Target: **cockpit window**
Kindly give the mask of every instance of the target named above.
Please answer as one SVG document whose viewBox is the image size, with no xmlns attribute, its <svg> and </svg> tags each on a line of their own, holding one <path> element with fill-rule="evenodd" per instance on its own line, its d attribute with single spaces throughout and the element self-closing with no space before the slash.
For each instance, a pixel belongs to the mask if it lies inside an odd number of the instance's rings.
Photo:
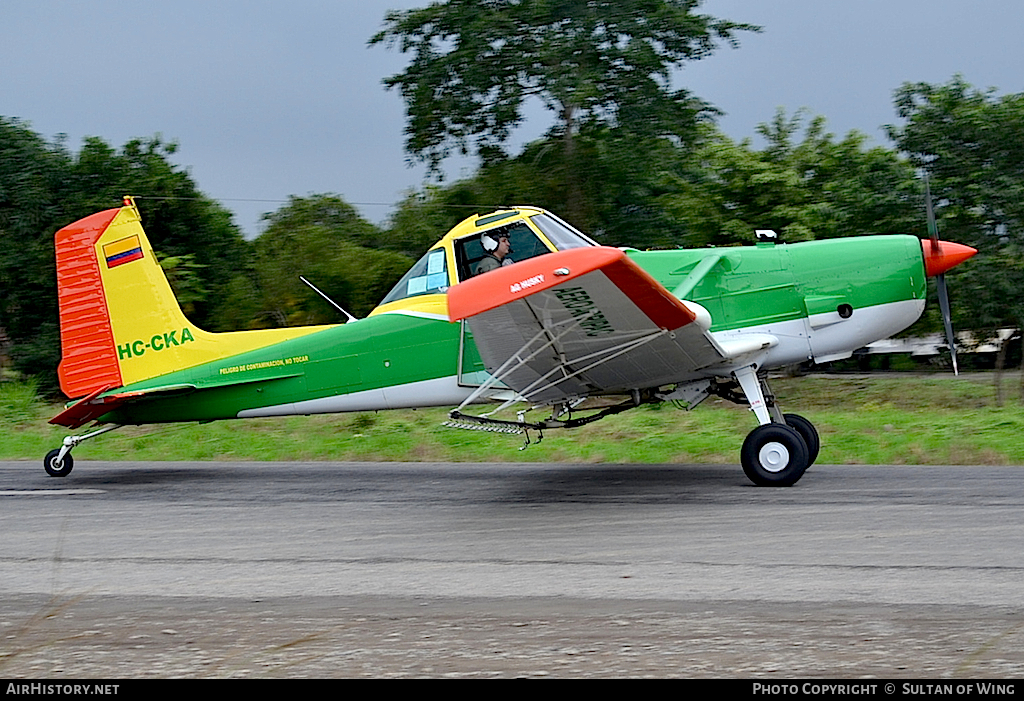
<svg viewBox="0 0 1024 701">
<path fill-rule="evenodd" d="M 507 260 L 513 262 L 519 262 L 551 251 L 525 222 L 521 220 L 489 229 L 485 232 L 493 237 L 508 236 L 511 247 Z M 473 276 L 479 262 L 484 258 L 485 254 L 481 241 L 482 231 L 455 241 L 455 252 L 460 281 Z"/>
<path fill-rule="evenodd" d="M 532 217 L 532 221 L 555 246 L 559 250 L 565 250 L 600 245 L 591 239 L 561 220 L 549 214 L 539 214 Z"/>
<path fill-rule="evenodd" d="M 514 263 L 552 252 L 549 244 L 541 239 L 527 222 L 531 220 L 557 250 L 600 245 L 557 217 L 548 213 L 530 215 L 517 210 L 485 216 L 473 222 L 478 227 L 491 225 L 485 232 L 492 236 L 508 236 L 512 249 L 506 260 Z M 449 285 L 445 248 L 439 247 L 430 250 L 408 271 L 382 301 L 381 305 L 416 296 L 445 293 Z M 485 254 L 481 240 L 481 230 L 453 241 L 457 280 L 465 280 L 473 276 Z"/>
<path fill-rule="evenodd" d="M 429 251 L 413 266 L 381 302 L 382 305 L 391 302 L 410 297 L 427 294 L 436 294 L 445 292 L 448 286 L 448 280 L 444 248 L 438 248 Z"/>
</svg>

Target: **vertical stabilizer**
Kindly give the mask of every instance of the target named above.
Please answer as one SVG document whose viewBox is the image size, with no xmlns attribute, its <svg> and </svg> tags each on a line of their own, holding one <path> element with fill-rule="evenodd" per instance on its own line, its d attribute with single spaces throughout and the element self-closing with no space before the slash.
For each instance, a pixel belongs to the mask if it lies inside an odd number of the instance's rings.
<svg viewBox="0 0 1024 701">
<path fill-rule="evenodd" d="M 71 398 L 126 385 L 259 348 L 327 328 L 318 326 L 211 334 L 195 326 L 184 316 L 142 227 L 138 210 L 128 197 L 125 206 L 91 215 L 56 232 L 55 241 L 61 329 L 62 359 L 58 372 L 62 391 Z"/>
</svg>

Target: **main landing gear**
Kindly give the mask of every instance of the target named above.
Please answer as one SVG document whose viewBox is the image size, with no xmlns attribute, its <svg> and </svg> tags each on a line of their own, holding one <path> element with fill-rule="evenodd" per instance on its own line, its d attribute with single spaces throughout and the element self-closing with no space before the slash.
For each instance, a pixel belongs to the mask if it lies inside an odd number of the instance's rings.
<svg viewBox="0 0 1024 701">
<path fill-rule="evenodd" d="M 789 425 L 770 423 L 759 426 L 749 433 L 743 444 L 741 451 L 741 462 L 744 472 L 750 480 L 759 486 L 791 486 L 799 480 L 811 463 L 808 448 L 804 440 L 796 430 Z"/>
<path fill-rule="evenodd" d="M 754 365 L 733 373 L 741 388 L 746 399 L 761 424 L 748 434 L 741 449 L 741 462 L 744 472 L 753 483 L 759 486 L 789 487 L 796 483 L 818 456 L 820 441 L 818 434 L 812 423 L 798 414 L 782 414 L 764 378 L 758 377 Z"/>
</svg>

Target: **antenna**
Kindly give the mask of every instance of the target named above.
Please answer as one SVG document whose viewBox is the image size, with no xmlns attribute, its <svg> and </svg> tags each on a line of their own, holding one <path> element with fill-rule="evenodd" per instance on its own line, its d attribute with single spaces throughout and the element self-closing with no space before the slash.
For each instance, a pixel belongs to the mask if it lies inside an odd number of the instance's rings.
<svg viewBox="0 0 1024 701">
<path fill-rule="evenodd" d="M 339 305 L 300 274 L 299 279 L 312 289 L 347 317 L 347 324 L 358 320 Z"/>
</svg>

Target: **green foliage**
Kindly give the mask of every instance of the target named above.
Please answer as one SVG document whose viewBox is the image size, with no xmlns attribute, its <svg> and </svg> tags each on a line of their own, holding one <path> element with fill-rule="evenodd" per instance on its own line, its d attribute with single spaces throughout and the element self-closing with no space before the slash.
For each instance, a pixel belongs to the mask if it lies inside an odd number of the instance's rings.
<svg viewBox="0 0 1024 701">
<path fill-rule="evenodd" d="M 284 326 L 338 322 L 340 313 L 298 279 L 301 274 L 343 308 L 358 317 L 370 312 L 412 264 L 413 260 L 403 254 L 380 248 L 386 241 L 379 229 L 362 219 L 349 204 L 334 195 L 314 195 L 308 198 L 291 197 L 289 203 L 265 218 L 269 225 L 253 244 L 255 282 L 263 306 L 252 325 Z"/>
<path fill-rule="evenodd" d="M 751 243 L 755 228 L 775 228 L 788 242 L 851 235 L 914 232 L 923 226 L 918 187 L 912 167 L 893 150 L 867 146 L 866 137 L 853 131 L 840 141 L 826 131 L 823 117 L 805 122 L 802 112 L 790 117 L 780 111 L 771 123 L 759 127 L 767 146 L 756 151 L 749 141 L 734 142 L 710 124 L 703 124 L 687 143 L 663 139 L 652 142 L 609 130 L 579 136 L 573 162 L 592 183 L 584 200 L 586 213 L 583 221 L 569 219 L 605 244 L 646 248 Z M 482 208 L 524 202 L 540 205 L 568 218 L 569 194 L 563 177 L 568 165 L 556 139 L 548 137 L 529 144 L 519 156 L 484 164 L 475 176 L 445 188 L 434 187 L 403 202 L 392 222 L 409 228 L 429 222 L 436 232 L 449 227 L 471 211 L 459 207 L 474 202 Z"/>
<path fill-rule="evenodd" d="M 65 215 L 60 193 L 69 163 L 68 155 L 59 146 L 46 144 L 23 123 L 0 117 L 0 327 L 6 331 L 11 343 L 10 355 L 13 367 L 17 372 L 31 374 L 49 371 L 51 377 L 47 383 L 52 388 L 57 354 L 50 346 L 56 344 L 56 282 L 53 260 L 52 232 Z"/>
<path fill-rule="evenodd" d="M 60 352 L 53 237 L 57 229 L 94 212 L 120 205 L 123 194 L 136 194 L 150 241 L 174 267 L 170 277 L 183 295 L 186 309 L 194 323 L 215 329 L 222 301 L 235 273 L 245 267 L 245 243 L 226 210 L 200 194 L 186 171 L 169 162 L 177 147 L 157 137 L 129 141 L 119 152 L 97 138 L 87 138 L 78 154 L 71 154 L 60 140 L 47 144 L 23 122 L 0 117 L 0 325 L 11 341 L 11 363 L 16 372 L 39 377 L 41 392 L 56 392 L 56 369 Z"/>
<path fill-rule="evenodd" d="M 189 254 L 177 256 L 161 256 L 158 252 L 157 257 L 159 264 L 168 280 L 176 299 L 186 315 L 194 313 L 195 304 L 205 299 L 208 292 L 200 276 L 202 269 L 208 266 L 197 263 L 194 254 Z"/>
<path fill-rule="evenodd" d="M 31 378 L 25 382 L 5 381 L 0 381 L 0 415 L 8 427 L 13 426 L 27 425 L 40 419 L 48 407 L 38 398 L 38 382 L 35 378 Z"/>
<path fill-rule="evenodd" d="M 930 174 L 932 191 L 939 205 L 945 231 L 954 232 L 967 242 L 984 248 L 1001 245 L 1007 237 L 1020 241 L 1024 236 L 1024 146 L 1019 136 L 1024 132 L 1024 93 L 997 97 L 994 90 L 982 91 L 972 88 L 959 75 L 945 85 L 905 84 L 896 93 L 896 105 L 899 116 L 907 122 L 901 127 L 890 127 L 890 135 L 916 166 L 926 168 Z"/>
<path fill-rule="evenodd" d="M 577 429 L 546 431 L 543 441 L 519 452 L 523 437 L 443 428 L 447 410 L 435 409 L 260 419 L 155 427 L 126 427 L 81 445 L 74 454 L 78 460 L 290 460 L 627 463 L 713 463 L 736 465 L 743 438 L 755 424 L 748 410 L 721 400 L 710 399 L 690 413 L 669 406 L 640 408 Z M 783 406 L 798 409 L 816 424 L 823 438 L 819 464 L 1024 464 L 1024 410 L 1020 406 L 995 408 L 989 377 L 874 377 L 815 377 L 773 380 L 773 389 Z M 0 433 L 0 459 L 38 459 L 60 443 L 67 430 L 37 421 Z"/>
<path fill-rule="evenodd" d="M 521 120 L 524 101 L 538 98 L 556 119 L 549 136 L 558 141 L 561 150 L 560 173 L 565 189 L 565 214 L 581 226 L 589 225 L 585 191 L 596 183 L 587 157 L 579 157 L 583 135 L 617 138 L 630 135 L 644 147 L 665 138 L 686 138 L 707 106 L 684 90 L 673 90 L 670 72 L 685 62 L 708 56 L 720 41 L 735 45 L 738 32 L 760 29 L 696 13 L 700 0 L 624 0 L 599 2 L 534 0 L 451 0 L 408 11 L 392 11 L 385 16 L 385 28 L 370 40 L 371 45 L 385 43 L 413 56 L 406 70 L 385 80 L 386 87 L 399 89 L 407 106 L 406 150 L 428 164 L 435 173 L 448 154 L 476 152 L 486 164 L 505 159 L 502 147 Z"/>
<path fill-rule="evenodd" d="M 385 17 L 386 28 L 372 38 L 370 44 L 387 43 L 413 55 L 408 69 L 384 81 L 387 87 L 400 89 L 408 107 L 407 149 L 436 167 L 454 148 L 465 154 L 473 143 L 477 151 L 500 148 L 520 119 L 523 101 L 537 95 L 561 122 L 561 134 L 595 123 L 635 127 L 656 132 L 676 133 L 677 104 L 689 96 L 669 89 L 671 68 L 712 53 L 717 40 L 735 43 L 735 33 L 759 28 L 695 14 L 699 0 L 630 0 L 614 2 L 551 2 L 547 0 L 450 0 L 419 9 L 389 12 Z"/>
<path fill-rule="evenodd" d="M 408 193 L 398 205 L 389 222 L 388 231 L 383 239 L 385 248 L 398 251 L 417 259 L 428 249 L 438 241 L 439 237 L 468 216 L 503 206 L 495 200 L 488 200 L 489 195 L 480 188 L 475 179 L 455 183 L 447 187 L 428 186 L 421 191 Z"/>
<path fill-rule="evenodd" d="M 909 156 L 911 162 L 929 173 L 940 237 L 978 247 L 980 254 L 950 273 L 950 289 L 959 328 L 978 329 L 1024 325 L 1024 304 L 1020 292 L 1024 285 L 1024 153 L 1020 136 L 1024 131 L 1024 93 L 997 96 L 995 90 L 978 91 L 958 76 L 945 84 L 906 83 L 897 91 L 895 104 L 903 125 L 890 127 L 890 134 L 899 148 Z"/>
<path fill-rule="evenodd" d="M 920 217 L 915 210 L 917 189 L 912 169 L 891 150 L 866 146 L 866 137 L 854 131 L 838 142 L 826 129 L 824 117 L 813 118 L 804 127 L 804 116 L 801 111 L 789 118 L 781 109 L 771 122 L 758 127 L 767 144 L 761 151 L 754 150 L 748 140 L 737 143 L 711 129 L 689 161 L 688 171 L 676 180 L 676 191 L 662 196 L 666 206 L 680 223 L 688 245 L 749 243 L 755 228 L 775 229 L 787 242 L 879 233 L 907 233 L 920 227 Z M 795 139 L 803 126 L 802 140 Z"/>
<path fill-rule="evenodd" d="M 337 195 L 329 194 L 315 194 L 305 197 L 290 196 L 288 203 L 272 213 L 265 215 L 263 219 L 268 224 L 265 233 L 276 233 L 292 229 L 311 228 L 333 231 L 340 237 L 357 245 L 368 247 L 381 247 L 384 243 L 379 229 L 363 219 L 354 208 Z"/>
</svg>

